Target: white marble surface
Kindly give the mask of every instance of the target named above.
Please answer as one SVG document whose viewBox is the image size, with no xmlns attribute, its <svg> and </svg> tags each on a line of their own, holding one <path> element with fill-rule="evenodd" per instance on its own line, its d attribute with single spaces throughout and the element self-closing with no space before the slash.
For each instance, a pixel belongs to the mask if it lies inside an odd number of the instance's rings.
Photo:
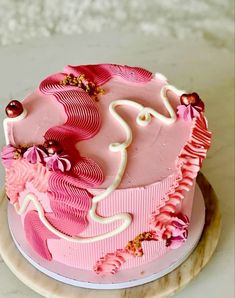
<svg viewBox="0 0 235 298">
<path fill-rule="evenodd" d="M 27 44 L 0 48 L 0 96 L 1 106 L 4 107 L 7 101 L 12 98 L 21 98 L 34 88 L 42 78 L 51 73 L 61 70 L 65 64 L 79 64 L 105 62 L 110 62 L 144 66 L 154 71 L 162 72 L 169 78 L 171 83 L 182 89 L 191 90 L 196 90 L 206 102 L 206 112 L 213 135 L 213 144 L 202 170 L 213 186 L 219 197 L 223 219 L 221 238 L 215 255 L 206 267 L 189 286 L 175 296 L 181 298 L 205 298 L 210 297 L 217 298 L 224 297 L 229 298 L 234 296 L 234 207 L 233 203 L 234 195 L 234 136 L 233 132 L 234 126 L 234 89 L 233 54 L 227 50 L 194 40 L 181 42 L 174 40 L 168 41 L 161 38 L 146 37 L 130 34 L 120 35 L 114 34 L 92 34 L 69 37 L 56 37 L 49 39 L 33 40 Z M 2 261 L 0 261 L 0 297 L 35 298 L 40 296 L 34 293 L 14 277 Z M 0 141 L 3 146 L 3 134 L 1 130 Z M 2 108 L 0 114 L 2 120 L 4 116 Z M 1 170 L 1 180 L 3 184 L 3 170 Z"/>
</svg>

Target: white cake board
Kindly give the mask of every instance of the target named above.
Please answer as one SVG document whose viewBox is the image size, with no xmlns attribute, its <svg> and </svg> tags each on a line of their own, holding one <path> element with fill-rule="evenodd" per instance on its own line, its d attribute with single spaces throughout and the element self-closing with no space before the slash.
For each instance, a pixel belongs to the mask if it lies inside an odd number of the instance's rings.
<svg viewBox="0 0 235 298">
<path fill-rule="evenodd" d="M 122 270 L 114 275 L 101 276 L 92 271 L 78 269 L 67 266 L 54 261 L 49 262 L 43 259 L 32 250 L 25 238 L 20 218 L 16 213 L 13 207 L 9 203 L 8 212 L 8 218 L 10 231 L 14 241 L 21 254 L 35 267 L 40 271 L 54 279 L 67 284 L 83 288 L 98 289 L 119 289 L 132 287 L 144 284 L 160 278 L 172 271 L 187 259 L 197 245 L 203 229 L 205 220 L 205 206 L 203 197 L 200 189 L 198 185 L 196 185 L 191 221 L 189 229 L 189 236 L 185 244 L 175 250 L 171 250 L 165 255 L 157 259 L 156 261 L 131 269 Z"/>
</svg>

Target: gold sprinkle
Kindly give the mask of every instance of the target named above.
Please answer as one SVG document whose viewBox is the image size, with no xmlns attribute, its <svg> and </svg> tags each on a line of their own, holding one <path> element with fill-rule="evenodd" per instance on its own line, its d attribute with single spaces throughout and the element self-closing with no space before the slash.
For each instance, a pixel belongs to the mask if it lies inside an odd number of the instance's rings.
<svg viewBox="0 0 235 298">
<path fill-rule="evenodd" d="M 98 95 L 102 95 L 105 94 L 105 90 L 97 86 L 96 85 L 94 82 L 90 81 L 86 78 L 85 74 L 82 74 L 77 77 L 76 77 L 72 75 L 67 75 L 64 79 L 60 81 L 60 84 L 65 86 L 66 85 L 76 86 L 83 89 L 86 92 L 93 98 L 97 101 L 98 101 Z"/>
</svg>

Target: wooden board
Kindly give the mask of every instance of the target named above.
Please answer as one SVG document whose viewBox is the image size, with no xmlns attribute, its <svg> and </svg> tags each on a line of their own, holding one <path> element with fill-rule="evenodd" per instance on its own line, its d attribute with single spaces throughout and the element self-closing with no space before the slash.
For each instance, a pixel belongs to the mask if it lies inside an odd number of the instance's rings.
<svg viewBox="0 0 235 298">
<path fill-rule="evenodd" d="M 203 175 L 200 172 L 197 178 L 197 182 L 202 192 L 205 201 L 206 209 L 206 221 L 202 236 L 196 248 L 189 258 L 176 269 L 170 273 L 159 279 L 150 283 L 140 286 L 132 288 L 120 290 L 109 290 L 101 291 L 79 288 L 67 285 L 54 280 L 40 272 L 27 262 L 24 258 L 18 251 L 15 246 L 9 232 L 6 213 L 7 202 L 4 191 L 1 196 L 0 207 L 0 254 L 7 265 L 20 280 L 35 291 L 45 297 L 56 298 L 62 297 L 71 298 L 83 297 L 90 298 L 133 298 L 131 297 L 139 298 L 168 297 L 172 295 L 177 291 L 185 286 L 200 272 L 210 259 L 214 252 L 219 239 L 221 224 L 221 217 L 217 197 L 212 187 Z"/>
</svg>

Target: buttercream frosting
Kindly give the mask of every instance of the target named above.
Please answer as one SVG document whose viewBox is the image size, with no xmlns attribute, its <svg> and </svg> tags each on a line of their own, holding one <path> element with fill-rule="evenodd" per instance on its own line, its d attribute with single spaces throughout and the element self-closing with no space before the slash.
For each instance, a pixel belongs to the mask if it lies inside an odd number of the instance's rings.
<svg viewBox="0 0 235 298">
<path fill-rule="evenodd" d="M 187 225 L 190 218 L 195 178 L 210 145 L 211 136 L 207 129 L 207 124 L 202 110 L 181 100 L 181 96 L 192 97 L 196 93 L 188 94 L 169 85 L 166 78 L 158 73 L 154 75 L 145 69 L 112 64 L 71 67 L 65 67 L 64 72 L 50 76 L 42 82 L 37 90 L 22 101 L 25 113 L 18 119 L 4 121 L 6 141 L 14 146 L 2 154 L 3 162 L 7 163 L 8 195 L 22 219 L 28 241 L 37 252 L 44 258 L 61 262 L 71 266 L 92 270 L 94 263 L 96 272 L 115 273 L 121 269 L 130 268 L 151 260 L 182 244 L 187 238 Z M 92 85 L 104 90 L 95 99 L 88 91 L 78 84 L 60 84 L 68 76 L 79 78 L 84 76 Z M 55 140 L 64 149 L 64 153 L 52 156 L 44 156 L 41 146 L 45 140 Z M 22 181 L 12 188 L 13 175 L 20 176 L 14 167 L 18 165 L 35 173 L 39 178 L 39 184 L 25 171 Z M 125 248 L 129 241 L 139 242 L 132 239 L 141 239 L 141 258 L 133 257 L 132 251 Z M 22 155 L 16 160 L 13 155 L 20 145 L 28 146 Z M 84 256 L 82 250 L 89 254 L 89 260 Z M 40 178 L 44 170 L 46 179 Z M 8 174 L 13 168 L 16 174 Z M 42 114 L 46 121 L 41 121 Z"/>
</svg>

